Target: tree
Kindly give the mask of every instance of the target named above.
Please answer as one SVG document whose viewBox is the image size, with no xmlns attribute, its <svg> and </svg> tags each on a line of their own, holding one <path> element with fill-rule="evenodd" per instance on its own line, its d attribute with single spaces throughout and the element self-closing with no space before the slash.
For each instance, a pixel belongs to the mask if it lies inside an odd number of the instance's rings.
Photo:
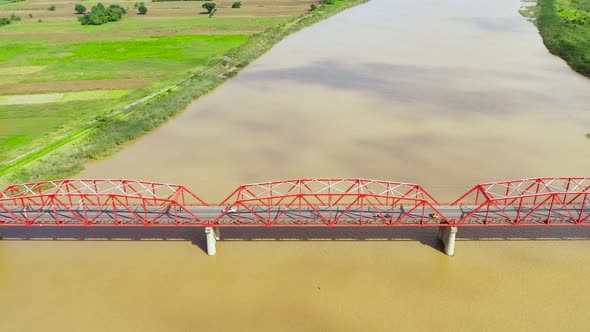
<svg viewBox="0 0 590 332">
<path fill-rule="evenodd" d="M 211 14 L 216 7 L 216 4 L 211 2 L 207 2 L 202 5 L 202 8 L 206 9 L 209 14 Z"/>
<path fill-rule="evenodd" d="M 108 22 L 113 22 L 121 20 L 122 16 L 127 13 L 127 10 L 119 5 L 110 5 L 107 9 L 100 3 L 96 4 L 98 5 L 92 7 L 91 11 L 85 14 L 81 17 L 79 19 L 82 25 L 99 25 L 104 24 Z"/>
<path fill-rule="evenodd" d="M 48 8 L 49 11 L 55 11 L 56 10 L 56 6 L 54 5 L 50 5 Z"/>
<path fill-rule="evenodd" d="M 141 3 L 143 4 L 140 4 L 138 8 L 137 7 L 139 14 L 144 15 L 147 13 L 148 9 L 145 5 L 145 4 Z"/>
<path fill-rule="evenodd" d="M 235 1 L 234 3 L 233 1 L 232 8 L 241 8 L 241 1 Z"/>
<path fill-rule="evenodd" d="M 310 6 L 310 10 L 313 11 L 317 9 L 318 8 L 316 4 L 311 4 Z"/>
<path fill-rule="evenodd" d="M 81 4 L 76 4 L 74 10 L 79 14 L 84 14 L 86 11 L 87 10 L 86 7 Z"/>
</svg>

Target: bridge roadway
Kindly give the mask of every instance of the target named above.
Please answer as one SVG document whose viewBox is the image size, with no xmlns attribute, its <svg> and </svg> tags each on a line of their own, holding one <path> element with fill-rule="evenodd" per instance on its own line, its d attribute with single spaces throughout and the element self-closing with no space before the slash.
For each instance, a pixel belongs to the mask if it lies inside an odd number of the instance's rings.
<svg viewBox="0 0 590 332">
<path fill-rule="evenodd" d="M 386 206 L 367 207 L 327 206 L 308 207 L 276 206 L 242 206 L 238 207 L 218 206 L 188 206 L 184 208 L 170 208 L 134 206 L 125 207 L 103 206 L 78 206 L 68 207 L 27 206 L 23 208 L 16 206 L 4 206 L 4 210 L 0 210 L 0 225 L 7 226 L 43 225 L 48 226 L 140 226 L 163 227 L 175 226 L 198 227 L 225 227 L 252 226 L 256 227 L 275 226 L 283 227 L 294 226 L 334 226 L 338 227 L 371 226 L 439 226 L 443 224 L 460 226 L 487 225 L 507 226 L 514 220 L 527 216 L 525 223 L 532 225 L 546 225 L 556 221 L 567 223 L 576 224 L 576 216 L 572 217 L 567 209 L 559 207 L 543 206 L 523 206 L 519 208 L 511 205 L 477 212 L 465 219 L 476 207 L 476 205 L 419 207 L 398 205 L 393 208 Z"/>
</svg>

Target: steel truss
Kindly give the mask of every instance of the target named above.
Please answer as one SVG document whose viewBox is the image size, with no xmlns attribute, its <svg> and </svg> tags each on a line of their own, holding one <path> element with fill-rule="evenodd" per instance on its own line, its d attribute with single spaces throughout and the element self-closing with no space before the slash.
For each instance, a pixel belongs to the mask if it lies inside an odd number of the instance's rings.
<svg viewBox="0 0 590 332">
<path fill-rule="evenodd" d="M 478 184 L 451 205 L 462 208 L 462 216 L 452 222 L 456 225 L 520 225 L 524 226 L 547 225 L 559 226 L 572 225 L 590 225 L 590 178 L 582 177 L 545 177 Z"/>
<path fill-rule="evenodd" d="M 69 180 L 49 181 L 12 185 L 0 192 L 0 225 L 44 225 L 67 226 L 121 226 L 180 225 L 188 220 L 199 223 L 203 222 L 198 216 L 190 212 L 189 206 L 196 205 L 207 206 L 205 202 L 183 186 L 161 183 L 124 180 L 80 180 Z"/>
<path fill-rule="evenodd" d="M 172 227 L 247 227 L 274 226 L 282 227 L 353 226 L 369 227 L 398 226 L 545 226 L 590 225 L 590 178 L 536 178 L 478 184 L 451 204 L 441 204 L 418 184 L 360 179 L 299 179 L 242 185 L 219 204 L 208 204 L 182 185 L 126 180 L 58 180 L 12 185 L 0 192 L 0 226 L 149 226 Z"/>
<path fill-rule="evenodd" d="M 220 204 L 227 207 L 214 222 L 219 225 L 312 226 L 392 226 L 439 225 L 442 215 L 435 207 L 440 204 L 419 185 L 406 183 L 361 179 L 345 179 L 328 178 L 324 179 L 301 179 L 259 183 L 240 186 Z"/>
</svg>

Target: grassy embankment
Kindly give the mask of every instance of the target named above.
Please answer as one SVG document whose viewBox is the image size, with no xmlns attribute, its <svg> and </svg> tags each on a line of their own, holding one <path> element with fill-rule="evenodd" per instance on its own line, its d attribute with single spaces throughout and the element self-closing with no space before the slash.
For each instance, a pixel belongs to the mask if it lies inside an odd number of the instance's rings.
<svg viewBox="0 0 590 332">
<path fill-rule="evenodd" d="M 261 55 L 286 36 L 348 8 L 365 2 L 368 0 L 337 0 L 334 4 L 320 6 L 317 10 L 309 12 L 297 18 L 268 29 L 263 32 L 251 35 L 246 42 L 235 48 L 228 51 L 223 58 L 212 59 L 208 68 L 174 88 L 142 105 L 135 107 L 132 112 L 124 113 L 101 122 L 99 126 L 87 129 L 79 133 L 76 140 L 62 147 L 40 155 L 33 161 L 0 171 L 0 185 L 17 182 L 34 181 L 43 179 L 68 177 L 80 171 L 88 160 L 104 158 L 117 150 L 120 145 L 138 137 L 164 123 L 170 117 L 181 111 L 194 99 L 206 93 L 223 83 L 227 77 L 235 75 L 239 70 Z"/>
<path fill-rule="evenodd" d="M 564 59 L 572 69 L 586 76 L 590 77 L 590 0 L 538 0 L 539 8 L 537 12 L 537 17 L 536 24 L 543 39 L 544 43 L 550 52 Z M 587 133 L 585 137 L 590 138 L 590 133 Z"/>
<path fill-rule="evenodd" d="M 539 10 L 536 24 L 547 48 L 552 53 L 559 56 L 565 60 L 571 68 L 580 73 L 590 77 L 590 0 L 539 0 Z"/>
</svg>

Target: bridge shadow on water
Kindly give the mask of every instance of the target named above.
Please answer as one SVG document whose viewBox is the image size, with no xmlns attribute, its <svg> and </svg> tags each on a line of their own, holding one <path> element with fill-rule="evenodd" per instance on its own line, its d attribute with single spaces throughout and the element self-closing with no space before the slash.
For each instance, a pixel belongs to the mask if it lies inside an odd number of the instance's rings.
<svg viewBox="0 0 590 332">
<path fill-rule="evenodd" d="M 225 228 L 221 230 L 221 241 L 415 241 L 442 251 L 443 247 L 437 237 L 438 227 L 419 228 L 268 228 Z M 54 227 L 16 227 L 0 228 L 0 233 L 4 241 L 45 241 L 49 240 L 62 241 L 190 241 L 206 253 L 206 241 L 204 228 L 134 228 L 112 227 L 97 228 L 75 227 L 60 228 Z M 590 227 L 581 227 L 460 227 L 457 236 L 457 241 L 541 241 L 590 240 Z"/>
</svg>

